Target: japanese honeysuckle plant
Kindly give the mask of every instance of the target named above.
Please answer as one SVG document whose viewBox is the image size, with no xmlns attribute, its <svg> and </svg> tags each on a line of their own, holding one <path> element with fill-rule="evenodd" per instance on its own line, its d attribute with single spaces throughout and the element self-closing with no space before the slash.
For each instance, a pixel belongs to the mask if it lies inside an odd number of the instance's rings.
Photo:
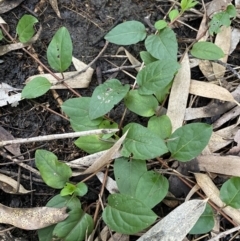
<svg viewBox="0 0 240 241">
<path fill-rule="evenodd" d="M 127 84 L 123 84 L 117 79 L 111 79 L 96 87 L 91 97 L 72 98 L 67 100 L 62 104 L 61 109 L 69 118 L 71 126 L 74 131 L 83 131 L 104 128 L 121 128 L 122 133 L 128 132 L 121 149 L 121 157 L 115 160 L 113 165 L 115 179 L 120 193 L 109 195 L 107 204 L 102 214 L 103 219 L 110 229 L 123 234 L 134 234 L 145 229 L 154 223 L 158 217 L 151 209 L 162 201 L 168 192 L 168 179 L 156 171 L 147 171 L 146 160 L 162 156 L 183 162 L 190 161 L 201 153 L 208 143 L 212 133 L 212 126 L 202 123 L 189 123 L 172 132 L 171 121 L 167 115 L 159 115 L 159 107 L 164 101 L 168 95 L 175 75 L 180 67 L 177 56 L 178 46 L 176 36 L 171 26 L 185 11 L 195 6 L 198 2 L 190 0 L 182 0 L 180 10 L 174 9 L 168 15 L 169 21 L 161 20 L 155 22 L 154 26 L 156 30 L 154 34 L 149 34 L 143 24 L 137 21 L 127 21 L 113 28 L 105 37 L 107 41 L 119 45 L 129 45 L 144 41 L 146 50 L 139 53 L 144 64 L 136 77 L 136 88 L 132 88 Z M 53 236 L 67 241 L 84 240 L 86 235 L 91 233 L 94 226 L 92 217 L 82 210 L 79 198 L 87 193 L 87 186 L 83 183 L 74 184 L 69 180 L 73 173 L 68 165 L 59 161 L 56 155 L 45 150 L 37 150 L 35 154 L 35 161 L 43 179 L 48 186 L 57 189 L 61 189 L 60 194 L 54 197 L 46 205 L 50 207 L 60 207 L 67 206 L 69 210 L 69 215 L 67 219 L 55 225 L 39 230 L 39 240 L 51 241 Z M 63 26 L 54 35 L 47 49 L 47 60 L 52 69 L 62 73 L 70 66 L 72 57 L 72 42 L 68 30 Z M 80 137 L 74 142 L 76 146 L 90 154 L 109 149 L 121 137 L 116 134 L 103 134 Z M 136 123 L 127 123 L 124 127 L 105 116 L 122 100 L 126 108 L 140 116 L 149 118 L 146 126 Z M 194 43 L 190 51 L 191 55 L 197 58 L 211 60 L 216 60 L 224 56 L 223 51 L 213 43 L 203 41 Z M 35 98 L 44 94 L 50 89 L 51 83 L 45 77 L 37 77 L 26 85 L 22 92 L 22 98 Z M 226 204 L 239 209 L 235 193 L 239 196 L 240 184 L 239 178 L 233 178 L 224 184 L 221 190 L 221 197 Z M 25 15 L 19 22 L 17 29 L 18 37 L 21 42 L 26 42 L 34 35 L 33 26 L 37 21 L 33 16 Z M 213 211 L 209 205 L 190 233 L 205 233 L 212 229 L 214 223 L 213 218 Z M 221 25 L 227 25 L 220 16 L 215 16 L 210 23 L 210 33 L 213 34 L 218 32 Z M 235 16 L 232 5 L 223 13 L 230 19 Z M 220 19 L 217 23 L 216 19 Z"/>
</svg>

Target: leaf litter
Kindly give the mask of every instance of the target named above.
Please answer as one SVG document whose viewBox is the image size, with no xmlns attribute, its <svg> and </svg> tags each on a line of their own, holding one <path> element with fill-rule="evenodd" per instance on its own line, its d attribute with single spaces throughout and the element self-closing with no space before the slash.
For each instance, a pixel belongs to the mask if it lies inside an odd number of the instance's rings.
<svg viewBox="0 0 240 241">
<path fill-rule="evenodd" d="M 209 155 L 200 155 L 196 158 L 201 171 L 232 176 L 239 176 L 239 145 L 240 141 L 239 134 L 239 122 L 235 120 L 239 114 L 234 115 L 239 109 L 239 87 L 231 91 L 222 85 L 224 77 L 229 70 L 226 66 L 229 60 L 229 56 L 235 49 L 239 41 L 239 30 L 223 27 L 221 32 L 217 34 L 215 41 L 216 44 L 223 49 L 225 56 L 221 59 L 222 63 L 212 63 L 208 61 L 200 61 L 199 66 L 204 76 L 207 81 L 191 80 L 190 62 L 188 52 L 184 55 L 180 69 L 175 77 L 170 94 L 170 98 L 168 103 L 167 114 L 171 119 L 174 130 L 182 126 L 185 121 L 203 118 L 211 118 L 219 115 L 223 115 L 213 123 L 215 130 L 208 145 Z M 192 200 L 181 205 L 157 224 L 140 238 L 138 240 L 174 240 L 183 239 L 189 231 L 203 211 L 206 202 L 202 201 Z M 43 218 L 45 214 L 54 210 L 45 210 L 44 208 L 34 209 L 11 209 L 2 205 L 0 205 L 0 222 L 10 224 L 25 229 L 37 229 L 41 227 L 48 226 L 48 224 L 38 224 L 37 221 Z M 198 184 L 206 195 L 212 201 L 239 225 L 240 221 L 239 211 L 225 205 L 219 198 L 219 191 L 210 178 L 206 174 L 195 173 L 195 177 Z M 83 160 L 83 165 L 89 166 L 84 173 L 88 173 L 97 172 L 105 166 L 109 164 L 112 159 L 121 156 L 119 150 L 125 137 L 124 135 L 113 147 L 108 150 L 101 153 L 95 157 L 88 156 Z M 204 33 L 204 26 L 207 27 L 207 20 L 206 16 L 211 17 L 215 13 L 227 7 L 230 1 L 217 1 L 213 0 L 207 6 L 207 12 L 204 12 L 201 26 L 198 35 Z M 69 80 L 68 84 L 73 88 L 88 88 L 94 70 L 90 68 L 87 72 L 83 73 L 79 78 Z M 9 96 L 9 92 L 18 92 L 19 90 L 1 83 L 1 91 L 2 102 L 1 106 L 14 103 Z M 211 102 L 202 107 L 193 107 L 194 101 L 200 97 L 211 99 Z M 127 49 L 119 49 L 124 51 L 131 63 L 140 63 Z M 57 1 L 49 1 L 59 18 L 60 16 Z M 55 89 L 67 87 L 55 83 L 55 79 L 51 80 L 50 76 L 46 74 Z M 14 191 L 16 188 L 16 180 L 13 185 L 8 178 L 0 182 L 9 184 Z M 64 73 L 66 79 L 86 66 L 83 62 L 82 67 L 73 72 Z M 58 220 L 53 221 L 54 224 L 67 217 L 63 209 Z M 15 211 L 19 213 L 20 223 L 12 217 Z M 76 168 L 79 164 L 78 159 L 70 161 L 69 165 L 74 164 Z M 34 217 L 26 222 L 24 216 L 29 213 Z M 113 187 L 106 186 L 110 192 L 114 192 L 115 188 L 113 181 Z M 195 98 L 189 106 L 189 99 L 193 95 Z M 228 126 L 220 127 L 229 121 L 233 121 Z M 103 181 L 103 174 L 98 173 L 98 177 Z M 186 220 L 185 225 L 182 225 L 182 219 Z M 31 76 L 25 82 L 29 81 L 35 76 Z M 20 184 L 19 191 L 24 190 Z M 16 49 L 13 45 L 9 50 Z M 16 46 L 21 49 L 24 45 Z M 228 149 L 228 152 L 222 150 L 224 148 Z M 3 216 L 9 218 L 3 220 Z M 206 34 L 203 38 L 208 38 Z M 234 108 L 234 112 L 230 111 Z M 177 220 L 181 220 L 178 224 Z M 28 224 L 32 221 L 32 225 Z"/>
</svg>

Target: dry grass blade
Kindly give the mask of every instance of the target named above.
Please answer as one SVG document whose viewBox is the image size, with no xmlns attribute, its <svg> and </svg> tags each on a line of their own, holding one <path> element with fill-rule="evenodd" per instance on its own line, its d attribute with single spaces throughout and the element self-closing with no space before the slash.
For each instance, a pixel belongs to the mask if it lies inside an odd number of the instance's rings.
<svg viewBox="0 0 240 241">
<path fill-rule="evenodd" d="M 9 224 L 22 229 L 29 230 L 35 230 L 50 226 L 61 221 L 62 221 L 68 217 L 68 215 L 66 212 L 66 208 L 52 208 L 48 207 L 26 208 L 11 208 L 0 204 L 0 223 Z"/>
<path fill-rule="evenodd" d="M 171 120 L 172 124 L 172 130 L 174 131 L 178 128 L 182 126 L 184 119 L 187 102 L 188 97 L 189 93 L 190 79 L 191 81 L 190 71 L 190 67 L 188 55 L 186 52 L 181 63 L 181 67 L 175 77 L 173 83 L 169 99 L 167 114 Z"/>
<path fill-rule="evenodd" d="M 57 0 L 49 0 L 49 2 L 51 5 L 53 9 L 59 18 L 61 19 L 60 10 L 59 12 L 58 4 Z"/>
</svg>

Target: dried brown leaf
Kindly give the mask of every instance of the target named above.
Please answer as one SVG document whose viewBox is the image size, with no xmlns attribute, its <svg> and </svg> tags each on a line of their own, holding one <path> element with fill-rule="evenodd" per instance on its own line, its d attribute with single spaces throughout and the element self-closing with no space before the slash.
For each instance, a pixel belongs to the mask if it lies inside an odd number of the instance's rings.
<svg viewBox="0 0 240 241">
<path fill-rule="evenodd" d="M 213 155 L 201 155 L 196 158 L 197 160 L 200 171 L 210 172 L 224 175 L 235 176 L 239 176 L 240 164 L 240 157 L 236 156 L 226 155 L 228 156 L 222 156 L 215 154 Z"/>
<path fill-rule="evenodd" d="M 222 11 L 226 9 L 229 4 L 230 4 L 232 0 L 212 0 L 207 6 L 207 14 L 209 18 L 210 16 L 210 19 L 213 15 L 214 14 L 220 11 Z"/>
<path fill-rule="evenodd" d="M 157 223 L 153 227 L 140 237 L 137 241 L 154 241 L 152 240 L 170 241 L 183 240 L 188 233 L 197 221 L 201 215 L 204 211 L 206 204 L 206 200 L 191 200 L 182 204 L 175 209 L 169 214 Z"/>
<path fill-rule="evenodd" d="M 7 0 L 3 0 L 1 1 L 0 2 L 0 14 L 7 12 L 18 6 L 22 1 L 23 3 L 23 0 L 13 0 L 9 1 Z"/>
<path fill-rule="evenodd" d="M 237 145 L 232 147 L 227 154 L 234 155 L 238 155 L 240 152 L 240 130 L 238 130 L 235 135 L 234 140 L 237 144 Z"/>
<path fill-rule="evenodd" d="M 234 28 L 232 29 L 231 40 L 231 44 L 230 48 L 229 53 L 230 54 L 235 50 L 240 40 L 240 29 L 236 28 Z"/>
<path fill-rule="evenodd" d="M 181 63 L 181 67 L 175 77 L 173 83 L 170 94 L 167 112 L 167 114 L 171 120 L 172 124 L 172 131 L 173 131 L 182 126 L 184 118 L 187 102 L 189 93 L 190 81 L 191 80 L 190 75 L 190 66 L 189 61 L 188 54 L 186 53 L 183 58 L 183 59 Z"/>
<path fill-rule="evenodd" d="M 61 15 L 58 7 L 58 3 L 57 0 L 49 0 L 49 2 L 51 5 L 53 9 L 59 18 L 61 19 Z"/>
<path fill-rule="evenodd" d="M 191 80 L 191 83 L 189 92 L 192 94 L 208 98 L 217 99 L 224 101 L 236 102 L 232 95 L 229 91 L 222 87 L 217 85 L 201 81 L 193 80 Z"/>
<path fill-rule="evenodd" d="M 0 174 L 0 190 L 1 188 L 4 192 L 14 194 L 26 194 L 31 192 L 32 191 L 26 190 L 20 183 L 19 188 L 18 187 L 18 182 L 11 178 L 3 174 Z M 17 193 L 17 188 L 18 188 L 18 192 Z"/>
<path fill-rule="evenodd" d="M 21 229 L 30 230 L 35 230 L 50 226 L 61 221 L 62 221 L 68 217 L 68 215 L 66 212 L 66 207 L 62 208 L 41 207 L 33 208 L 11 208 L 0 204 L 0 223 L 8 224 L 12 225 Z"/>
</svg>

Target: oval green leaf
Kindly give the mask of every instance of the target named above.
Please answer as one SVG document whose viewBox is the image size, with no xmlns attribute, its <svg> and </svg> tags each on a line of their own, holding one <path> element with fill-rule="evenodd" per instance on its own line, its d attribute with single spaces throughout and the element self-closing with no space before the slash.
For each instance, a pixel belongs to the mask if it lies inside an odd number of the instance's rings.
<svg viewBox="0 0 240 241">
<path fill-rule="evenodd" d="M 72 128 L 76 131 L 82 131 L 94 129 L 94 128 L 97 129 L 97 126 L 102 122 L 102 118 L 91 120 L 89 116 L 89 107 L 91 98 L 89 97 L 82 97 L 80 98 L 72 98 L 64 102 L 62 106 L 61 107 L 64 112 L 69 116 Z"/>
<path fill-rule="evenodd" d="M 212 209 L 210 205 L 208 204 L 206 204 L 206 207 L 204 211 L 189 233 L 190 234 L 205 234 L 212 230 L 214 226 L 214 214 Z"/>
<path fill-rule="evenodd" d="M 65 27 L 61 27 L 55 34 L 50 43 L 47 49 L 47 59 L 50 66 L 55 70 L 61 72 L 65 71 L 70 65 L 72 60 L 72 49 L 73 51 L 72 43 L 70 35 L 68 31 Z"/>
<path fill-rule="evenodd" d="M 146 32 L 145 26 L 140 22 L 136 21 L 127 21 L 118 25 L 109 32 L 105 37 L 106 40 L 112 43 L 120 45 L 128 45 L 137 43 L 145 39 L 147 33 Z"/>
<path fill-rule="evenodd" d="M 171 21 L 171 22 L 176 19 L 179 15 L 179 11 L 176 9 L 172 9 L 174 10 L 171 10 L 169 14 L 169 18 Z"/>
<path fill-rule="evenodd" d="M 69 196 L 62 197 L 60 194 L 55 196 L 45 205 L 48 207 L 61 208 L 65 206 L 67 206 L 70 210 L 74 209 L 81 208 L 81 204 L 78 198 Z M 38 230 L 38 233 L 39 241 L 52 241 L 53 235 L 53 231 L 56 225 L 57 224 L 55 224 L 48 227 Z"/>
<path fill-rule="evenodd" d="M 147 172 L 146 162 L 142 160 L 137 160 L 133 159 L 129 160 L 128 158 L 122 157 L 117 159 L 116 159 L 114 163 L 114 173 L 115 179 L 117 183 L 118 188 L 121 194 L 125 194 L 134 197 L 135 195 L 136 190 L 140 177 L 146 172 Z"/>
<path fill-rule="evenodd" d="M 51 87 L 51 83 L 44 77 L 37 77 L 33 79 L 23 88 L 21 96 L 22 96 L 22 98 L 30 99 L 32 98 L 36 98 L 45 94 Z"/>
<path fill-rule="evenodd" d="M 240 208 L 240 177 L 233 177 L 231 178 L 223 184 L 220 190 L 220 196 L 221 200 L 229 206 L 238 209 Z"/>
<path fill-rule="evenodd" d="M 160 138 L 165 139 L 169 137 L 171 135 L 172 131 L 172 126 L 171 121 L 169 117 L 165 115 L 159 117 L 155 116 L 154 116 L 149 119 L 147 128 L 159 136 Z"/>
<path fill-rule="evenodd" d="M 210 125 L 202 123 L 192 123 L 179 128 L 171 135 L 168 142 L 167 143 L 168 148 L 171 153 L 172 158 L 177 159 L 175 160 L 186 162 L 184 161 L 189 161 L 199 155 L 206 146 L 208 143 L 212 134 L 212 128 Z"/>
<path fill-rule="evenodd" d="M 85 240 L 86 235 L 91 233 L 94 227 L 94 223 L 92 217 L 84 212 L 82 209 L 75 209 L 69 212 L 69 217 L 56 225 L 53 231 L 53 235 L 65 241 L 81 241 Z"/>
<path fill-rule="evenodd" d="M 90 101 L 89 110 L 89 115 L 90 119 L 95 119 L 104 115 L 110 111 L 114 106 L 115 105 L 121 101 L 127 93 L 130 87 L 129 85 L 125 85 L 123 86 L 119 80 L 115 79 L 111 79 L 96 87 L 93 93 Z"/>
<path fill-rule="evenodd" d="M 76 185 L 76 189 L 74 193 L 76 195 L 80 197 L 83 196 L 88 192 L 88 188 L 86 184 L 82 182 L 81 182 Z"/>
<path fill-rule="evenodd" d="M 217 60 L 223 57 L 224 57 L 224 53 L 221 48 L 220 48 L 216 45 L 214 43 L 201 41 L 194 44 L 192 48 L 191 53 L 194 57 L 201 59 L 210 60 Z"/>
<path fill-rule="evenodd" d="M 20 19 L 17 25 L 16 30 L 19 37 L 20 42 L 25 43 L 29 41 L 33 36 L 35 31 L 34 30 L 33 25 L 38 22 L 38 19 L 30 15 L 25 14 L 21 19 Z"/>
<path fill-rule="evenodd" d="M 166 89 L 173 79 L 173 78 L 179 67 L 179 64 L 175 61 L 166 60 L 164 61 L 159 61 L 159 60 L 149 64 L 137 74 L 136 80 L 139 86 L 138 92 L 142 95 L 149 95 L 153 94 L 157 92 L 160 92 Z"/>
<path fill-rule="evenodd" d="M 166 27 L 167 26 L 167 22 L 164 20 L 157 20 L 159 21 L 155 22 L 154 27 L 158 30 L 160 30 Z"/>
<path fill-rule="evenodd" d="M 141 176 L 137 185 L 134 197 L 137 199 L 142 201 L 147 207 L 152 208 L 158 204 L 167 195 L 169 186 L 168 180 L 162 175 L 153 171 L 147 171 Z"/>
<path fill-rule="evenodd" d="M 53 188 L 59 189 L 64 187 L 67 181 L 68 181 L 72 174 L 71 168 L 66 164 L 58 161 L 58 159 L 56 155 L 55 155 L 51 152 L 44 150 L 38 149 L 35 153 L 35 163 L 41 174 L 41 176 L 45 183 L 49 186 Z"/>
<path fill-rule="evenodd" d="M 151 209 L 147 207 L 140 201 L 129 196 L 121 194 L 114 194 L 109 196 L 108 201 L 108 206 L 104 209 L 103 216 L 102 215 L 104 221 L 108 226 L 111 229 L 117 232 L 125 234 L 134 234 L 150 226 L 156 220 L 157 216 Z"/>
<path fill-rule="evenodd" d="M 102 140 L 101 136 L 97 135 L 93 135 L 89 136 L 84 136 L 77 139 L 74 143 L 76 146 L 88 153 L 91 154 L 101 151 L 106 150 L 113 146 L 114 142 L 110 142 L 109 140 Z"/>
<path fill-rule="evenodd" d="M 158 106 L 158 102 L 156 98 L 152 95 L 140 95 L 138 92 L 138 90 L 130 90 L 124 99 L 124 102 L 127 108 L 133 112 L 141 116 L 145 117 L 149 117 L 155 114 L 155 112 Z"/>
<path fill-rule="evenodd" d="M 132 156 L 132 158 L 137 159 L 144 160 L 154 158 L 158 156 L 160 156 L 168 152 L 168 150 L 164 142 L 159 136 L 148 129 L 136 123 L 131 123 L 126 126 L 125 126 L 123 131 L 125 132 L 129 129 L 127 136 L 124 141 L 123 146 L 121 153 L 123 156 L 127 157 Z"/>
<path fill-rule="evenodd" d="M 167 61 L 165 60 L 170 60 L 176 62 L 177 62 L 177 56 L 178 46 L 176 36 L 174 32 L 170 27 L 165 27 L 161 32 L 156 35 L 153 34 L 148 36 L 145 41 L 145 46 L 148 52 L 154 57 L 160 60 Z"/>
</svg>

